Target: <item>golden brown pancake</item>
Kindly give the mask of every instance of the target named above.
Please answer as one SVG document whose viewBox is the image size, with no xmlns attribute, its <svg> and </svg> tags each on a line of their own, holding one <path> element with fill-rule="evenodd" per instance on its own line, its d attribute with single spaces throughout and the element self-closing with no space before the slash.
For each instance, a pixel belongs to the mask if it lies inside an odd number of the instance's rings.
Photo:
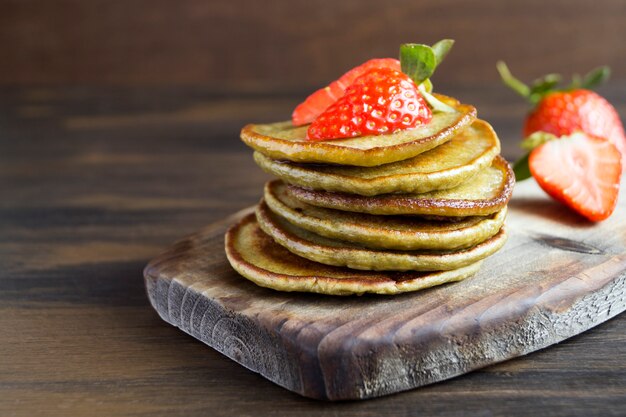
<svg viewBox="0 0 626 417">
<path fill-rule="evenodd" d="M 290 121 L 259 125 L 251 124 L 244 127 L 241 132 L 242 141 L 257 151 L 273 159 L 310 163 L 324 163 L 360 166 L 375 166 L 411 158 L 446 142 L 472 123 L 476 117 L 476 109 L 469 105 L 461 104 L 453 98 L 438 96 L 455 108 L 457 113 L 434 113 L 430 123 L 415 128 L 402 130 L 391 134 L 368 136 L 337 140 L 321 141 L 307 141 L 305 137 L 309 125 L 294 127 Z"/>
<path fill-rule="evenodd" d="M 299 227 L 319 235 L 333 239 L 345 240 L 375 249 L 416 250 L 420 249 L 439 250 L 454 250 L 473 246 L 495 235 L 503 225 L 506 215 L 506 208 L 489 216 L 473 216 L 450 222 L 434 221 L 415 216 L 381 216 L 343 211 L 318 207 L 297 200 L 286 191 L 286 184 L 281 181 L 271 181 L 266 184 L 264 192 L 264 201 L 272 212 Z"/>
<path fill-rule="evenodd" d="M 480 267 L 481 261 L 456 270 L 433 272 L 389 272 L 359 271 L 346 268 L 330 266 L 310 261 L 293 254 L 275 242 L 258 227 L 254 214 L 250 214 L 228 230 L 225 239 L 226 254 L 230 263 L 237 272 L 258 285 L 280 291 L 292 291 L 309 292 L 333 295 L 344 295 L 370 293 L 383 294 L 395 294 L 418 290 L 464 279 L 476 273 Z"/>
<path fill-rule="evenodd" d="M 329 265 L 344 266 L 354 269 L 367 270 L 425 271 L 457 269 L 474 263 L 496 252 L 506 242 L 506 234 L 503 227 L 494 237 L 468 249 L 457 251 L 401 251 L 372 249 L 346 241 L 327 238 L 308 231 L 292 224 L 283 218 L 273 213 L 263 201 L 257 206 L 256 213 L 257 221 L 262 230 L 273 238 L 276 242 L 295 254 L 313 261 Z"/>
<path fill-rule="evenodd" d="M 312 205 L 339 210 L 382 215 L 409 215 L 454 217 L 477 216 L 486 216 L 501 210 L 505 207 L 511 197 L 515 181 L 514 175 L 508 163 L 502 157 L 497 156 L 490 167 L 483 170 L 469 180 L 457 187 L 450 189 L 418 194 L 388 194 L 369 197 L 354 194 L 322 191 L 290 185 L 286 188 L 290 195 L 301 201 Z"/>
<path fill-rule="evenodd" d="M 284 180 L 288 183 L 314 189 L 343 192 L 368 196 L 390 193 L 420 193 L 456 187 L 490 165 L 500 151 L 500 145 L 497 135 L 489 124 L 481 120 L 476 120 L 473 124 L 445 143 L 415 157 L 405 160 L 374 167 L 361 167 L 296 163 L 272 159 L 258 152 L 254 152 L 254 159 L 263 170 Z"/>
</svg>

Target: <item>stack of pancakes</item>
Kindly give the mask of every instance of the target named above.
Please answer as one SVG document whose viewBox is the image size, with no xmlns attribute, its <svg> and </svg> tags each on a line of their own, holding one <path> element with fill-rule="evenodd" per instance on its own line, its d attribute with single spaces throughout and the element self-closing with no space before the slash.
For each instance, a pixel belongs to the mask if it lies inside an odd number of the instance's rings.
<svg viewBox="0 0 626 417">
<path fill-rule="evenodd" d="M 370 293 L 389 294 L 412 291 L 466 278 L 477 272 L 483 259 L 500 249 L 506 240 L 504 224 L 507 203 L 512 193 L 514 177 L 508 164 L 499 154 L 500 144 L 496 134 L 487 122 L 477 119 L 475 108 L 448 97 L 438 97 L 456 109 L 455 113 L 435 113 L 430 124 L 389 134 L 319 142 L 305 140 L 307 126 L 295 127 L 289 122 L 245 126 L 241 134 L 242 140 L 255 150 L 254 159 L 263 170 L 280 178 L 266 184 L 263 198 L 254 212 L 229 229 L 226 235 L 226 254 L 234 269 L 258 285 L 284 291 L 303 291 L 338 295 Z"/>
</svg>

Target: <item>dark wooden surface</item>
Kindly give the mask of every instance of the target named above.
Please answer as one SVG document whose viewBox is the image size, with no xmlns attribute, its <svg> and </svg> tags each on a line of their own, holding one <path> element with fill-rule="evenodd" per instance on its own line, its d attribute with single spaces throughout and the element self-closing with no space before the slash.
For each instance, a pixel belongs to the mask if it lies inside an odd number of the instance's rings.
<svg viewBox="0 0 626 417">
<path fill-rule="evenodd" d="M 224 253 L 224 235 L 227 229 L 245 217 L 250 223 L 252 208 L 241 211 L 206 227 L 189 237 L 178 241 L 150 262 L 144 271 L 147 292 L 152 305 L 162 319 L 277 384 L 307 397 L 327 400 L 368 399 L 404 391 L 447 379 L 553 345 L 601 324 L 626 310 L 626 198 L 621 198 L 612 217 L 594 227 L 549 198 L 534 181 L 518 183 L 509 204 L 506 226 L 509 241 L 495 255 L 487 258 L 474 276 L 459 282 L 413 293 L 393 296 L 331 297 L 325 295 L 278 292 L 255 286 L 232 269 Z M 257 254 L 238 252 L 241 261 L 259 258 Z"/>
<path fill-rule="evenodd" d="M 0 415 L 105 415 L 266 415 L 287 416 L 382 415 L 544 415 L 617 416 L 626 414 L 626 321 L 622 315 L 552 348 L 425 388 L 370 401 L 329 404 L 306 399 L 275 386 L 163 322 L 148 304 L 141 271 L 147 261 L 175 240 L 258 200 L 265 177 L 254 165 L 250 154 L 237 140 L 238 128 L 245 122 L 285 118 L 296 100 L 286 96 L 215 96 L 198 89 L 162 89 L 14 88 L 0 90 L 0 332 Z M 493 123 L 503 140 L 505 157 L 519 154 L 515 147 L 523 106 L 499 86 L 481 90 L 460 89 L 444 91 L 477 105 L 480 114 Z M 602 90 L 617 106 L 623 119 L 626 114 L 626 85 L 615 83 Z"/>
<path fill-rule="evenodd" d="M 389 2 L 374 0 L 276 0 L 264 1 L 261 9 L 255 0 L 208 1 L 204 0 L 136 0 L 118 1 L 96 0 L 2 0 L 0 14 L 0 85 L 44 83 L 95 83 L 137 85 L 201 84 L 221 91 L 306 91 L 334 79 L 336 75 L 371 57 L 396 56 L 400 42 L 434 42 L 442 38 L 455 38 L 458 44 L 434 77 L 435 82 L 488 83 L 499 79 L 494 66 L 497 59 L 505 59 L 523 79 L 531 79 L 547 72 L 585 72 L 598 65 L 611 65 L 617 79 L 626 79 L 626 67 L 623 63 L 626 52 L 626 3 L 622 0 L 474 0 L 470 2 L 455 0 L 396 0 Z"/>
</svg>

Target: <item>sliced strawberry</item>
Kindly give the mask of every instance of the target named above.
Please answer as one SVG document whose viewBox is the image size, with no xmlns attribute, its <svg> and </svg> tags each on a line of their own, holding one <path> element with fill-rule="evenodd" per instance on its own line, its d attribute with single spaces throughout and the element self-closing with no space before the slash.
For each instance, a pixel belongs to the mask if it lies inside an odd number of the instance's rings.
<svg viewBox="0 0 626 417">
<path fill-rule="evenodd" d="M 534 149 L 529 155 L 529 166 L 531 173 L 543 190 L 551 196 L 567 205 L 588 219 L 594 221 L 604 220 L 611 215 L 616 206 L 620 183 L 620 178 L 622 169 L 620 152 L 615 145 L 605 139 L 580 132 L 576 132 L 570 136 L 566 136 L 559 139 L 550 141 Z"/>
<path fill-rule="evenodd" d="M 316 141 L 352 137 L 371 134 L 376 135 L 413 127 L 430 122 L 432 118 L 432 113 L 413 80 L 402 72 L 388 68 L 380 68 L 370 70 L 356 79 L 341 98 L 334 103 L 312 122 L 307 132 L 307 139 Z"/>
<path fill-rule="evenodd" d="M 293 112 L 292 117 L 292 121 L 293 125 L 298 126 L 310 123 L 328 108 L 332 104 L 344 95 L 345 90 L 352 84 L 354 80 L 369 70 L 376 68 L 389 68 L 400 71 L 400 63 L 397 59 L 387 58 L 372 59 L 350 70 L 328 86 L 318 90 L 312 94 L 302 103 L 297 106 Z"/>
</svg>

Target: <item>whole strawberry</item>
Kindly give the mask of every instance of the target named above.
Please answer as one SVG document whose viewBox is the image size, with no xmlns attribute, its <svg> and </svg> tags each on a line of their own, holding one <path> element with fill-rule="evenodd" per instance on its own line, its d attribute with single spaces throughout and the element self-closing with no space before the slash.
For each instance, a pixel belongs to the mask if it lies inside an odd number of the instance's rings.
<svg viewBox="0 0 626 417">
<path fill-rule="evenodd" d="M 574 81 L 566 88 L 559 89 L 560 75 L 550 74 L 535 81 L 530 87 L 513 77 L 504 63 L 499 61 L 498 69 L 505 84 L 522 96 L 535 106 L 526 118 L 523 131 L 525 137 L 540 131 L 552 134 L 556 136 L 570 135 L 576 131 L 582 131 L 588 134 L 605 138 L 615 145 L 622 155 L 623 162 L 626 161 L 626 138 L 622 123 L 616 110 L 607 100 L 589 89 L 607 79 L 610 73 L 608 67 L 601 67 L 589 73 L 583 78 L 575 77 Z"/>
<path fill-rule="evenodd" d="M 307 132 L 307 140 L 324 140 L 394 132 L 401 129 L 411 128 L 431 121 L 432 112 L 418 90 L 417 86 L 411 78 L 402 72 L 388 68 L 371 69 L 357 78 L 341 97 L 313 121 Z"/>
<path fill-rule="evenodd" d="M 528 116 L 524 128 L 525 137 L 537 131 L 543 131 L 559 136 L 568 135 L 577 130 L 593 135 L 605 138 L 615 145 L 623 156 L 626 156 L 626 139 L 623 126 L 615 109 L 608 101 L 596 93 L 586 89 L 578 89 L 570 91 L 551 93 L 543 98 Z"/>
</svg>

